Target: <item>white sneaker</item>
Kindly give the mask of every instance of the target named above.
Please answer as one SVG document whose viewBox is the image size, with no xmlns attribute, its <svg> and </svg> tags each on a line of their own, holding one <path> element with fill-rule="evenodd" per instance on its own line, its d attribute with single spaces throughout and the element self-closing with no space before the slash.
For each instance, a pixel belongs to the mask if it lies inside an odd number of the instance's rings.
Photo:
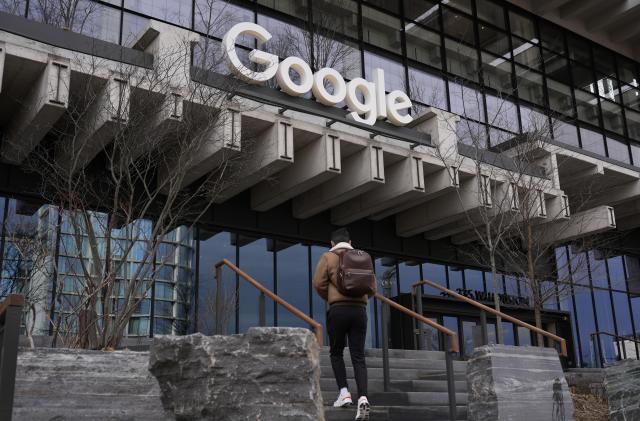
<svg viewBox="0 0 640 421">
<path fill-rule="evenodd" d="M 333 407 L 339 408 L 353 405 L 353 402 L 350 393 L 346 392 L 348 393 L 340 393 L 336 401 L 334 402 Z"/>
<path fill-rule="evenodd" d="M 362 396 L 358 399 L 357 412 L 355 420 L 369 420 L 370 410 L 370 405 L 366 396 Z"/>
</svg>

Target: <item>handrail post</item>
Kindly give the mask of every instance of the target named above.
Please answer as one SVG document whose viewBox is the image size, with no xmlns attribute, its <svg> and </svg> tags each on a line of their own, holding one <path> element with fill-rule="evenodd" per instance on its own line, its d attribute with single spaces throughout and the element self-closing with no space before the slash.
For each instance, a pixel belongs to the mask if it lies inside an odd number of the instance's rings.
<svg viewBox="0 0 640 421">
<path fill-rule="evenodd" d="M 20 326 L 24 298 L 20 295 L 13 294 L 6 297 L 4 303 L 4 309 L 0 308 L 0 419 L 10 421 L 12 417 L 17 359 L 19 342 Z"/>
<path fill-rule="evenodd" d="M 481 310 L 480 312 L 481 334 L 481 345 L 488 345 L 488 332 L 487 319 L 486 312 Z"/>
<path fill-rule="evenodd" d="M 453 353 L 450 351 L 452 338 L 448 335 L 445 339 L 446 346 L 445 353 L 446 374 L 447 378 L 447 386 L 449 402 L 449 421 L 456 421 L 457 417 L 456 388 L 455 390 L 455 376 L 453 364 Z"/>
<path fill-rule="evenodd" d="M 222 334 L 221 318 L 221 314 L 222 296 L 221 298 L 222 290 L 222 268 L 220 264 L 215 267 L 216 290 L 215 305 L 215 334 L 220 335 Z"/>
<path fill-rule="evenodd" d="M 413 319 L 415 335 L 415 341 L 416 339 L 415 348 L 417 350 L 421 350 L 422 348 L 423 331 L 424 327 L 419 321 L 414 318 Z M 416 312 L 421 315 L 423 315 L 423 307 L 422 288 L 418 287 L 415 294 L 416 300 Z"/>
<path fill-rule="evenodd" d="M 266 325 L 266 311 L 265 294 L 261 291 L 259 298 L 259 326 L 261 327 L 265 327 Z"/>
<path fill-rule="evenodd" d="M 383 363 L 383 384 L 385 393 L 390 391 L 390 378 L 389 355 L 389 330 L 388 330 L 390 319 L 390 310 L 389 306 L 386 302 L 382 302 L 382 327 L 383 347 L 382 351 Z M 385 297 L 389 298 L 391 291 L 391 281 L 387 279 L 383 279 L 382 284 Z"/>
</svg>

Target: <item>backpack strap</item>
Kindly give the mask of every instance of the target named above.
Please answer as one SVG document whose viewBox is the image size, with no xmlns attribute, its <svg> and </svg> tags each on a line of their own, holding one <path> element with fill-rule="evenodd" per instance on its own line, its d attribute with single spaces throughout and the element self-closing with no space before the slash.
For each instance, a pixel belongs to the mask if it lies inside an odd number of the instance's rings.
<svg viewBox="0 0 640 421">
<path fill-rule="evenodd" d="M 329 252 L 334 254 L 338 256 L 339 257 L 338 274 L 340 273 L 340 270 L 342 266 L 342 262 L 344 253 L 350 249 L 344 248 L 340 248 L 335 250 L 330 250 Z M 331 279 L 330 278 L 330 283 L 337 289 L 339 290 L 338 286 L 331 281 Z"/>
</svg>

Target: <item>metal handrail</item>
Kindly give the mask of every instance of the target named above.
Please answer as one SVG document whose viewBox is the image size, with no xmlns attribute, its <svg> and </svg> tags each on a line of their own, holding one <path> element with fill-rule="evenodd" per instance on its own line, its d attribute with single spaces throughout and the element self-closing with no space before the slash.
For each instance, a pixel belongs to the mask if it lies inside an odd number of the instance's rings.
<svg viewBox="0 0 640 421">
<path fill-rule="evenodd" d="M 449 351 L 455 353 L 459 353 L 459 343 L 457 334 L 453 331 L 413 311 L 378 293 L 376 293 L 375 298 L 389 305 L 399 311 L 413 318 L 434 328 L 440 332 L 450 337 L 450 346 Z"/>
<path fill-rule="evenodd" d="M 602 350 L 602 345 L 600 339 L 600 335 L 603 335 L 611 337 L 615 339 L 618 350 L 618 359 L 627 359 L 627 352 L 625 346 L 620 347 L 620 340 L 625 341 L 629 341 L 635 344 L 637 349 L 639 344 L 640 346 L 640 341 L 633 338 L 623 336 L 607 332 L 596 331 L 596 332 L 590 334 L 590 338 L 596 348 L 598 355 L 598 361 L 602 369 L 605 365 L 604 356 Z M 597 342 L 595 341 L 594 337 L 597 337 Z M 636 356 L 638 355 L 636 348 Z M 623 354 L 624 358 L 621 358 Z"/>
<path fill-rule="evenodd" d="M 220 283 L 222 279 L 222 266 L 227 266 L 235 272 L 242 278 L 261 292 L 261 324 L 263 324 L 264 318 L 263 314 L 264 308 L 263 300 L 265 295 L 284 307 L 295 316 L 301 319 L 313 327 L 316 338 L 320 347 L 323 345 L 323 329 L 322 325 L 268 289 L 227 259 L 223 259 L 215 264 L 215 277 L 218 282 L 218 288 L 220 288 Z M 216 298 L 220 300 L 220 291 L 219 289 Z M 218 316 L 215 324 L 218 324 Z M 215 309 L 219 309 L 218 304 Z"/>
<path fill-rule="evenodd" d="M 569 356 L 565 339 L 515 318 L 476 301 L 470 298 L 457 293 L 442 286 L 432 281 L 426 280 L 420 280 L 412 285 L 412 295 L 415 296 L 417 287 L 423 285 L 428 285 L 441 291 L 444 292 L 454 298 L 458 299 L 474 306 L 485 312 L 493 314 L 524 328 L 552 339 L 560 344 L 560 355 L 564 357 Z"/>
<path fill-rule="evenodd" d="M 22 314 L 22 310 L 25 300 L 23 295 L 15 294 L 11 294 L 6 296 L 5 300 L 0 305 L 0 419 L 11 421 L 12 414 L 18 349 L 19 341 L 20 325 Z"/>
</svg>

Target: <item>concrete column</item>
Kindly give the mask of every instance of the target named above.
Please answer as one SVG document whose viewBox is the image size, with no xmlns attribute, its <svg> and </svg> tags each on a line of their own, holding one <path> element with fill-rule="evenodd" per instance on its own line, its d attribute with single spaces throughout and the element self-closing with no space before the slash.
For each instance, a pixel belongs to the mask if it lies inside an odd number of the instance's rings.
<svg viewBox="0 0 640 421">
<path fill-rule="evenodd" d="M 68 105 L 70 78 L 69 60 L 50 57 L 45 68 L 36 82 L 32 90 L 24 100 L 22 108 L 16 112 L 16 116 L 7 129 L 1 152 L 3 160 L 15 164 L 20 164 L 39 143 L 66 110 Z"/>
<path fill-rule="evenodd" d="M 425 195 L 424 167 L 422 159 L 417 156 L 410 156 L 385 169 L 386 177 L 386 182 L 376 188 L 333 208 L 331 215 L 332 223 L 336 225 L 344 225 L 376 213 L 382 212 L 401 203 L 418 199 Z"/>
<path fill-rule="evenodd" d="M 234 157 L 241 149 L 241 115 L 238 110 L 227 108 L 220 112 L 218 119 L 214 122 L 212 127 L 205 128 L 204 133 L 194 136 L 203 136 L 195 141 L 199 143 L 193 150 L 187 150 L 184 154 L 166 158 L 170 159 L 166 166 L 159 169 L 158 178 L 159 184 L 168 183 L 171 172 L 177 165 L 185 169 L 184 176 L 180 183 L 180 188 L 184 188 L 203 176 L 219 167 L 225 160 Z M 165 191 L 169 186 L 168 184 L 164 187 Z"/>
<path fill-rule="evenodd" d="M 369 145 L 345 159 L 342 165 L 342 175 L 334 178 L 325 183 L 310 190 L 295 198 L 293 202 L 293 213 L 294 217 L 302 219 L 310 217 L 355 197 L 385 183 L 385 173 L 382 147 L 375 145 Z"/>
<path fill-rule="evenodd" d="M 293 130 L 291 122 L 287 119 L 277 119 L 272 125 L 260 133 L 256 138 L 249 141 L 243 141 L 243 145 L 247 145 L 242 154 L 236 162 L 232 163 L 232 170 L 228 173 L 232 174 L 232 178 L 223 180 L 221 189 L 214 198 L 214 203 L 221 203 L 266 179 L 294 163 Z"/>
<path fill-rule="evenodd" d="M 253 187 L 251 193 L 251 208 L 258 211 L 266 211 L 325 182 L 341 173 L 340 142 L 339 135 L 335 132 L 328 131 L 300 150 L 296 151 L 296 163 L 277 174 L 270 180 L 266 180 Z"/>
<path fill-rule="evenodd" d="M 456 133 L 456 127 L 461 118 L 454 114 L 434 108 L 429 108 L 413 119 L 409 126 L 414 128 L 419 131 L 430 134 L 432 142 L 437 149 L 437 154 L 439 158 L 449 162 L 455 162 L 458 158 L 458 150 L 457 145 L 458 137 Z M 419 148 L 423 148 L 418 146 L 417 150 L 423 151 Z"/>
<path fill-rule="evenodd" d="M 439 198 L 417 206 L 396 215 L 396 230 L 398 235 L 402 237 L 408 237 L 435 229 L 444 225 L 458 220 L 464 217 L 466 212 L 470 212 L 483 206 L 488 207 L 491 203 L 483 203 L 483 195 L 480 188 L 480 182 L 475 175 L 467 180 L 463 181 L 458 191 L 451 192 Z"/>
<path fill-rule="evenodd" d="M 81 126 L 75 137 L 60 143 L 56 154 L 56 158 L 62 166 L 72 172 L 81 170 L 88 165 L 91 161 L 114 137 L 119 129 L 129 121 L 130 87 L 128 81 L 117 75 L 111 75 L 90 105 L 81 122 Z"/>
</svg>

